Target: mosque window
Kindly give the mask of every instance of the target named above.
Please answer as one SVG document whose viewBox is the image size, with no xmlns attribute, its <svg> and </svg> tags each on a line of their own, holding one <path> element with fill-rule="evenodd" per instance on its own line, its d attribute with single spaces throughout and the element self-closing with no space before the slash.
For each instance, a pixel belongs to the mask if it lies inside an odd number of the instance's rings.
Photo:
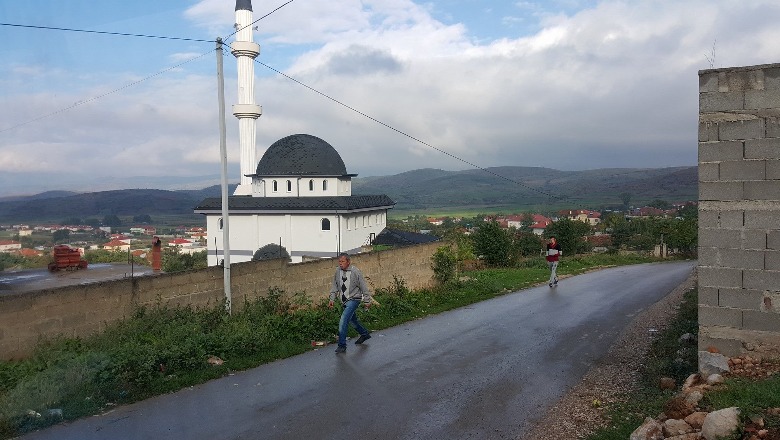
<svg viewBox="0 0 780 440">
<path fill-rule="evenodd" d="M 328 186 L 327 183 L 328 183 L 327 180 L 323 180 L 322 185 L 322 187 L 323 191 L 327 191 Z"/>
<path fill-rule="evenodd" d="M 314 182 L 313 180 L 309 180 L 309 191 L 313 191 L 314 189 Z"/>
<path fill-rule="evenodd" d="M 330 220 L 326 218 L 323 218 L 321 221 L 321 229 L 324 231 L 326 231 L 330 230 Z"/>
<path fill-rule="evenodd" d="M 291 192 L 292 190 L 292 182 L 289 180 L 287 180 L 287 192 Z"/>
<path fill-rule="evenodd" d="M 273 192 L 277 192 L 278 190 L 278 182 L 275 180 L 273 180 L 272 185 L 272 190 Z"/>
</svg>

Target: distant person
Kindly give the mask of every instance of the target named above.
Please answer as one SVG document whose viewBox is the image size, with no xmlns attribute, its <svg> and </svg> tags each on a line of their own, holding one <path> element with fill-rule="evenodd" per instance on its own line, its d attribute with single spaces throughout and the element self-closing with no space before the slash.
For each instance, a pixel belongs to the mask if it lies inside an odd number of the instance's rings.
<svg viewBox="0 0 780 440">
<path fill-rule="evenodd" d="M 557 285 L 558 281 L 556 270 L 559 262 L 559 258 L 562 254 L 560 245 L 557 241 L 555 236 L 551 236 L 547 245 L 546 259 L 551 272 L 550 278 L 548 283 L 549 287 L 553 287 L 553 285 Z"/>
<path fill-rule="evenodd" d="M 361 344 L 371 338 L 370 332 L 361 324 L 357 317 L 356 312 L 362 302 L 367 310 L 370 306 L 372 299 L 368 286 L 362 273 L 358 268 L 351 265 L 351 257 L 345 253 L 341 253 L 338 258 L 338 268 L 335 272 L 330 293 L 329 307 L 333 307 L 336 298 L 340 299 L 344 308 L 340 319 L 339 326 L 338 346 L 334 352 L 339 353 L 346 353 L 346 341 L 348 330 L 348 324 L 352 324 L 360 335 L 354 344 Z"/>
</svg>

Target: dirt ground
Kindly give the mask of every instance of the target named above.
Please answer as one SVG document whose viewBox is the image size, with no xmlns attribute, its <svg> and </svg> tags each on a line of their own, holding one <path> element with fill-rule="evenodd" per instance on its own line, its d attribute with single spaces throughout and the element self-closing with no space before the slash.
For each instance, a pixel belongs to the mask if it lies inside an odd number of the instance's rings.
<svg viewBox="0 0 780 440">
<path fill-rule="evenodd" d="M 153 271 L 150 267 L 118 263 L 100 263 L 89 265 L 86 269 L 70 270 L 51 272 L 45 268 L 39 269 L 8 270 L 0 272 L 0 295 L 11 293 L 51 289 L 70 285 L 85 284 L 109 280 L 152 275 Z"/>
</svg>

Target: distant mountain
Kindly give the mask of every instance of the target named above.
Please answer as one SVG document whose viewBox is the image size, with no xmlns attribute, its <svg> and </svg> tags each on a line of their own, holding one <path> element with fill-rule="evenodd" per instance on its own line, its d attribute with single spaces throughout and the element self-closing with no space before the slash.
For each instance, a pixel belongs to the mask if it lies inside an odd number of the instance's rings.
<svg viewBox="0 0 780 440">
<path fill-rule="evenodd" d="M 565 171 L 536 167 L 496 167 L 483 170 L 449 171 L 427 169 L 412 171 L 391 176 L 365 178 L 353 180 L 353 194 L 386 194 L 397 202 L 396 208 L 400 210 L 420 210 L 433 208 L 462 209 L 532 209 L 542 206 L 555 209 L 572 208 L 588 208 L 593 209 L 622 205 L 622 194 L 630 195 L 630 204 L 642 204 L 657 199 L 673 202 L 698 199 L 698 172 L 696 166 L 648 169 L 634 169 L 618 168 L 576 171 Z"/>
<path fill-rule="evenodd" d="M 396 211 L 421 212 L 428 210 L 446 210 L 523 211 L 543 207 L 547 209 L 582 208 L 598 209 L 622 204 L 622 194 L 630 195 L 631 204 L 638 205 L 657 199 L 673 202 L 698 199 L 698 178 L 697 167 L 683 167 L 648 169 L 604 169 L 580 171 L 563 171 L 546 168 L 526 167 L 496 167 L 483 170 L 447 171 L 435 169 L 421 169 L 394 175 L 353 179 L 353 195 L 386 194 L 397 202 Z M 220 185 L 215 185 L 199 190 L 183 190 L 133 189 L 78 193 L 63 191 L 52 191 L 31 196 L 0 199 L 0 222 L 58 221 L 69 217 L 101 218 L 106 215 L 131 216 L 145 214 L 152 215 L 191 215 L 195 206 L 206 197 L 220 197 Z M 236 185 L 230 185 L 229 194 L 233 193 Z"/>
</svg>

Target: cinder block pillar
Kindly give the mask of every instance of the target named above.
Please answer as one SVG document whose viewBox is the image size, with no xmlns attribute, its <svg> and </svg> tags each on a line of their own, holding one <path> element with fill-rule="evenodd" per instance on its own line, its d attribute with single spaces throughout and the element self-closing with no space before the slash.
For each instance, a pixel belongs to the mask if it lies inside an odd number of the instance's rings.
<svg viewBox="0 0 780 440">
<path fill-rule="evenodd" d="M 780 224 L 780 63 L 745 67 L 704 70 L 699 72 L 699 293 L 699 350 L 714 348 L 729 356 L 747 353 L 760 357 L 780 358 Z"/>
</svg>

